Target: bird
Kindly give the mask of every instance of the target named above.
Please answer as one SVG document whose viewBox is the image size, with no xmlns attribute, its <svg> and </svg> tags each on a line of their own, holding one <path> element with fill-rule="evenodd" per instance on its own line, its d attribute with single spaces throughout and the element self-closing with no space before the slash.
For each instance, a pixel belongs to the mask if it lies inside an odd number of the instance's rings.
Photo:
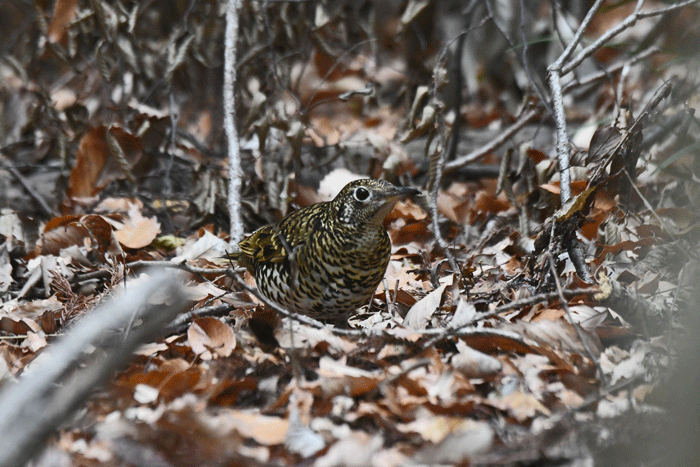
<svg viewBox="0 0 700 467">
<path fill-rule="evenodd" d="M 398 187 L 385 180 L 363 179 L 349 182 L 334 199 L 309 206 L 293 212 L 274 224 L 262 227 L 238 244 L 240 250 L 223 257 L 235 260 L 249 271 L 254 278 L 258 289 L 264 296 L 287 310 L 342 327 L 347 327 L 348 317 L 362 305 L 368 303 L 385 274 L 390 259 L 391 241 L 382 223 L 398 200 L 422 193 L 418 189 L 410 187 Z"/>
</svg>

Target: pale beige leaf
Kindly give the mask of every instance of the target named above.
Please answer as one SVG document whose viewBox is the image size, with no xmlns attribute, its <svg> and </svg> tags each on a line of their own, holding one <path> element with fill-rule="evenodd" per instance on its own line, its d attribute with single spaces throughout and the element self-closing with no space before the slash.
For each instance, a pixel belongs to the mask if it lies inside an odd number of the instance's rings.
<svg viewBox="0 0 700 467">
<path fill-rule="evenodd" d="M 502 365 L 499 360 L 487 354 L 478 351 L 471 348 L 467 344 L 460 340 L 456 344 L 459 353 L 452 358 L 452 365 L 468 377 L 482 377 L 495 374 L 502 370 Z"/>
<path fill-rule="evenodd" d="M 196 319 L 190 326 L 188 330 L 188 338 L 189 344 L 193 351 L 197 354 L 204 360 L 209 360 L 214 358 L 230 356 L 236 345 L 236 340 L 232 329 L 227 325 L 215 318 L 208 317 Z"/>
<path fill-rule="evenodd" d="M 160 231 L 160 225 L 155 218 L 147 218 L 142 215 L 136 204 L 130 204 L 127 218 L 125 220 L 123 226 L 116 230 L 114 234 L 120 244 L 128 248 L 136 249 L 148 246 L 156 237 Z"/>
<path fill-rule="evenodd" d="M 439 308 L 442 301 L 444 292 L 448 284 L 445 283 L 431 292 L 411 307 L 404 320 L 404 325 L 409 328 L 414 329 L 420 329 L 425 328 L 431 317 Z"/>
</svg>

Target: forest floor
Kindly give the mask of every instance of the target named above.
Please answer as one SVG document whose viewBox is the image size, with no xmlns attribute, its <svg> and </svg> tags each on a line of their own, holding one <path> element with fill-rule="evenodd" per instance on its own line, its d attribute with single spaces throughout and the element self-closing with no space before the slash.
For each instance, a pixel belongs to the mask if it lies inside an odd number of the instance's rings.
<svg viewBox="0 0 700 467">
<path fill-rule="evenodd" d="M 2 55 L 0 59 L 0 197 L 0 414 L 0 464 L 46 466 L 175 466 L 632 465 L 697 465 L 700 367 L 700 309 L 700 128 L 695 112 L 700 106 L 697 45 L 700 41 L 697 3 L 606 4 L 593 18 L 576 53 L 593 43 L 591 53 L 561 67 L 571 183 L 561 181 L 554 99 L 546 74 L 586 14 L 541 2 L 539 11 L 491 11 L 485 4 L 466 10 L 457 2 L 413 1 L 394 3 L 242 2 L 236 104 L 244 178 L 240 197 L 227 192 L 228 164 L 222 102 L 225 4 L 211 1 L 156 6 L 126 2 L 57 0 L 50 6 L 15 0 L 0 4 Z M 229 204 L 239 206 L 247 234 L 301 207 L 331 199 L 349 180 L 377 177 L 422 190 L 423 195 L 398 203 L 384 224 L 393 242 L 390 266 L 371 303 L 357 310 L 347 330 L 278 313 L 257 294 L 252 276 L 221 256 L 231 249 Z M 619 34 L 596 46 L 595 40 L 618 27 Z"/>
</svg>

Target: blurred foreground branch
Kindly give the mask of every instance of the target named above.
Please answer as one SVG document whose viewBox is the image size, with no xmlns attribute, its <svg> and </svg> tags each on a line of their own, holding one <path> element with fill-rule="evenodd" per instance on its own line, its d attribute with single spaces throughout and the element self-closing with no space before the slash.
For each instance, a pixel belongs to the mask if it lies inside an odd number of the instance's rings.
<svg viewBox="0 0 700 467">
<path fill-rule="evenodd" d="M 0 395 L 0 464 L 5 467 L 22 466 L 29 460 L 42 452 L 47 438 L 82 405 L 93 391 L 131 358 L 136 347 L 158 335 L 175 316 L 189 306 L 182 286 L 174 274 L 161 271 L 144 283 L 112 298 L 79 320 L 60 340 L 46 347 L 37 359 L 31 364 L 14 384 L 6 383 Z M 124 331 L 131 321 L 142 322 L 125 335 Z"/>
</svg>

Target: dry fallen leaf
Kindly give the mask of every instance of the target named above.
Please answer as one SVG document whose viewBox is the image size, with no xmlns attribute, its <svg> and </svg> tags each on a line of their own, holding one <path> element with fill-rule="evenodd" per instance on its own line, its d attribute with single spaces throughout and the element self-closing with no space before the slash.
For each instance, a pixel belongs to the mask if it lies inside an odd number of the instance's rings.
<svg viewBox="0 0 700 467">
<path fill-rule="evenodd" d="M 442 301 L 445 290 L 447 286 L 452 285 L 452 275 L 448 280 L 444 280 L 443 284 L 413 305 L 406 315 L 404 321 L 404 325 L 412 329 L 420 329 L 425 328 L 429 321 L 431 316 L 438 310 Z"/>
<path fill-rule="evenodd" d="M 114 234 L 120 244 L 128 248 L 136 249 L 148 246 L 156 237 L 160 231 L 160 223 L 154 218 L 147 218 L 142 215 L 137 205 L 129 203 L 128 216 L 117 230 L 115 230 Z"/>
<path fill-rule="evenodd" d="M 188 342 L 193 351 L 200 356 L 203 360 L 210 360 L 216 358 L 230 356 L 236 345 L 236 341 L 235 336 L 231 327 L 215 318 L 207 317 L 197 319 L 193 321 L 188 330 Z"/>
<path fill-rule="evenodd" d="M 455 344 L 459 352 L 452 359 L 452 365 L 467 376 L 473 378 L 486 376 L 496 374 L 502 370 L 502 365 L 499 360 L 489 355 L 473 349 L 460 340 Z"/>
<path fill-rule="evenodd" d="M 234 430 L 244 437 L 249 438 L 262 445 L 267 446 L 280 445 L 284 443 L 289 427 L 289 422 L 279 417 L 268 416 L 259 414 L 253 411 L 226 410 L 222 410 L 217 418 L 217 425 L 212 427 L 223 433 Z"/>
<path fill-rule="evenodd" d="M 428 445 L 420 450 L 416 456 L 416 460 L 422 464 L 461 464 L 467 462 L 470 457 L 489 448 L 493 443 L 495 435 L 490 425 L 485 422 L 475 421 L 467 419 L 454 427 L 454 431 L 447 436 L 439 443 L 433 446 Z"/>
<path fill-rule="evenodd" d="M 319 467 L 334 467 L 338 466 L 357 467 L 363 467 L 373 465 L 371 461 L 373 456 L 381 449 L 383 441 L 380 435 L 371 436 L 361 431 L 353 431 L 333 445 L 324 456 L 318 459 L 314 466 Z"/>
</svg>

